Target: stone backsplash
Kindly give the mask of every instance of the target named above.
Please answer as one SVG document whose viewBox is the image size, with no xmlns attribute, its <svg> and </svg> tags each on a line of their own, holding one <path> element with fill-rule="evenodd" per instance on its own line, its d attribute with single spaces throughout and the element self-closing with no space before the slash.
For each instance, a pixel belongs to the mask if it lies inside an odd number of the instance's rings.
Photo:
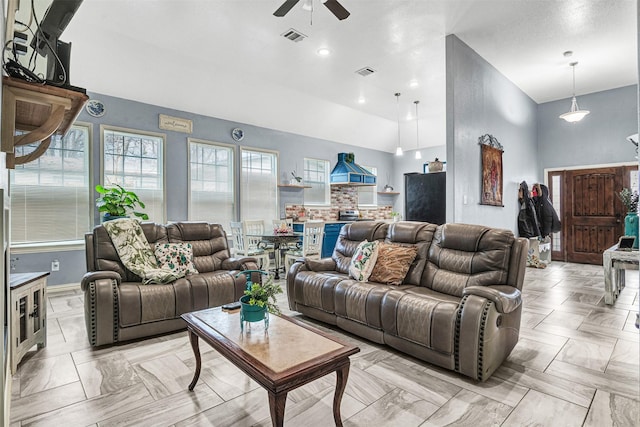
<svg viewBox="0 0 640 427">
<path fill-rule="evenodd" d="M 289 204 L 285 205 L 285 211 L 286 217 L 296 218 L 317 219 L 321 219 L 325 221 L 337 221 L 339 218 L 339 211 L 347 209 L 355 209 L 359 210 L 361 218 L 377 220 L 391 219 L 392 206 L 362 207 L 358 207 L 358 187 L 348 186 L 333 186 L 331 189 L 331 207 L 326 207 L 304 206 L 300 204 Z"/>
</svg>

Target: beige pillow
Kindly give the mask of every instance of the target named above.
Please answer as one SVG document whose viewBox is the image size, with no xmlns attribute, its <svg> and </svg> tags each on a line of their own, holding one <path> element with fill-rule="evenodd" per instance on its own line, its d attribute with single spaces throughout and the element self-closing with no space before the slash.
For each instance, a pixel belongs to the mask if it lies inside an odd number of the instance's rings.
<svg viewBox="0 0 640 427">
<path fill-rule="evenodd" d="M 383 283 L 393 285 L 401 285 L 413 262 L 417 254 L 417 246 L 404 246 L 381 242 L 378 247 L 378 255 L 376 263 L 370 276 L 369 280 L 373 282 Z"/>
<path fill-rule="evenodd" d="M 365 240 L 358 245 L 349 265 L 349 275 L 356 280 L 363 282 L 368 280 L 376 262 L 378 255 L 378 241 L 369 242 Z"/>
</svg>

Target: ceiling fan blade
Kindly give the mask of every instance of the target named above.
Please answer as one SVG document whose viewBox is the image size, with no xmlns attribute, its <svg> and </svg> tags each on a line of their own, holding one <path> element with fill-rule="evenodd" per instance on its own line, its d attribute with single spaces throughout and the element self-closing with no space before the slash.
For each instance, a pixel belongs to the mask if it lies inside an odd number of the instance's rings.
<svg viewBox="0 0 640 427">
<path fill-rule="evenodd" d="M 336 0 L 328 0 L 323 3 L 339 20 L 344 20 L 351 14 Z"/>
<path fill-rule="evenodd" d="M 288 13 L 299 1 L 300 0 L 286 0 L 273 14 L 273 15 L 278 17 L 282 17 Z"/>
</svg>

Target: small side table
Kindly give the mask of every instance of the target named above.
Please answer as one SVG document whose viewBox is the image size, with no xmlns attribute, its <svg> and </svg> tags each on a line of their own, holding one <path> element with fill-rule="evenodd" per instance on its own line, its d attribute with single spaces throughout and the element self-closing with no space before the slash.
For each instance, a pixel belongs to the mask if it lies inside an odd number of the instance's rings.
<svg viewBox="0 0 640 427">
<path fill-rule="evenodd" d="M 13 375 L 16 371 L 17 366 L 26 353 L 35 345 L 40 349 L 46 347 L 46 283 L 49 272 L 39 272 L 37 273 L 22 273 L 10 275 L 10 297 L 11 341 L 10 345 L 11 351 L 11 371 Z"/>
<path fill-rule="evenodd" d="M 637 249 L 631 250 L 618 250 L 618 243 L 603 252 L 604 281 L 605 287 L 605 305 L 613 305 L 621 291 L 625 286 L 625 270 L 639 270 L 640 253 Z"/>
</svg>

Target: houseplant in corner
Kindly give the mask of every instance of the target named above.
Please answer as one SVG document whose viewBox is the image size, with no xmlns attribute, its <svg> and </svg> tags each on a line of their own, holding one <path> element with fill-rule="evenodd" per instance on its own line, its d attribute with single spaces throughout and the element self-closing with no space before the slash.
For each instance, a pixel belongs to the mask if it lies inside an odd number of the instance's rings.
<svg viewBox="0 0 640 427">
<path fill-rule="evenodd" d="M 107 221 L 113 219 L 127 217 L 131 214 L 144 220 L 150 219 L 147 214 L 136 210 L 138 207 L 144 209 L 145 205 L 134 192 L 125 190 L 122 186 L 115 184 L 115 186 L 108 188 L 101 185 L 96 185 L 95 189 L 101 196 L 96 199 L 96 204 L 99 212 L 104 213 L 103 221 Z"/>
<path fill-rule="evenodd" d="M 638 212 L 637 212 L 639 197 L 638 193 L 628 188 L 622 188 L 624 189 L 617 194 L 619 198 L 627 210 L 627 214 L 625 218 L 625 236 L 635 236 L 635 241 L 633 246 L 634 250 L 638 248 L 639 233 L 638 220 Z"/>
</svg>

